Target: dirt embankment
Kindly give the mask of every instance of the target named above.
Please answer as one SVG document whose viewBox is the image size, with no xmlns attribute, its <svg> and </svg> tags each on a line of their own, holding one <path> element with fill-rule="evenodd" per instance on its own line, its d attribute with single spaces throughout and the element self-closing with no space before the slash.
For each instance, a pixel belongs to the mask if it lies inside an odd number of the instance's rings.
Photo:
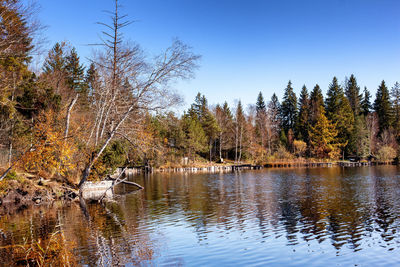
<svg viewBox="0 0 400 267">
<path fill-rule="evenodd" d="M 27 177 L 23 175 L 10 175 L 0 182 L 0 214 L 6 214 L 18 210 L 24 209 L 29 206 L 52 202 L 56 200 L 70 200 L 75 199 L 78 195 L 77 190 L 70 186 L 55 180 L 46 180 L 41 178 L 31 177 Z"/>
</svg>

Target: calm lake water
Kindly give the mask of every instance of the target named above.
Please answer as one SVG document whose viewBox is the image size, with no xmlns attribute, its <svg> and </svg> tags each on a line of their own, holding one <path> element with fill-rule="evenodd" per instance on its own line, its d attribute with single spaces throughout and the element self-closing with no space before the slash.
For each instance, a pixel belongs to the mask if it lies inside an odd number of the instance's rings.
<svg viewBox="0 0 400 267">
<path fill-rule="evenodd" d="M 270 169 L 220 174 L 156 174 L 146 177 L 131 177 L 135 181 L 145 186 L 145 190 L 119 197 L 115 203 L 105 205 L 89 204 L 85 207 L 75 202 L 66 206 L 56 203 L 49 207 L 39 206 L 23 210 L 11 216 L 0 217 L 1 265 L 13 261 L 14 254 L 5 246 L 23 242 L 23 237 L 28 235 L 34 238 L 47 238 L 56 225 L 60 224 L 70 247 L 74 252 L 80 264 L 94 266 L 102 265 L 181 266 L 376 266 L 400 266 L 400 168 L 396 166 L 379 166 L 355 168 L 326 168 Z M 122 188 L 117 191 L 129 191 L 128 187 Z"/>
</svg>

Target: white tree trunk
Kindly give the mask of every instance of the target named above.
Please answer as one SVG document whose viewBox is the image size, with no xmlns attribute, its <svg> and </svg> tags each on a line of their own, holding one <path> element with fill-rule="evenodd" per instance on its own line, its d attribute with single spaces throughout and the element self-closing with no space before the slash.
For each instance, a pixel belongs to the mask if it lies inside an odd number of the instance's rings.
<svg viewBox="0 0 400 267">
<path fill-rule="evenodd" d="M 67 138 L 68 136 L 70 124 L 70 120 L 71 112 L 75 104 L 78 99 L 79 95 L 79 93 L 77 93 L 75 97 L 72 100 L 68 107 L 66 117 L 66 122 L 65 127 L 64 138 Z"/>
</svg>

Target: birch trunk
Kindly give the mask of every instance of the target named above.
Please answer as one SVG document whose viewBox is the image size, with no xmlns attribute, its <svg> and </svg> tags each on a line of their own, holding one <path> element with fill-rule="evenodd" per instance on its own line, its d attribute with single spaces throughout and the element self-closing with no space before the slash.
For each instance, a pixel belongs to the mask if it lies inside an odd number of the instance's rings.
<svg viewBox="0 0 400 267">
<path fill-rule="evenodd" d="M 90 174 L 92 168 L 94 164 L 99 158 L 114 136 L 117 131 L 127 118 L 134 108 L 135 106 L 133 105 L 129 107 L 129 108 L 125 113 L 113 130 L 110 133 L 110 134 L 100 149 L 99 152 L 95 153 L 89 161 L 87 165 L 84 170 L 82 178 L 79 184 L 79 187 L 86 181 Z"/>
<path fill-rule="evenodd" d="M 75 97 L 72 100 L 68 107 L 66 117 L 66 122 L 65 127 L 64 138 L 67 138 L 68 136 L 69 131 L 70 121 L 71 112 L 75 104 L 78 99 L 79 95 L 79 93 L 77 93 Z"/>
</svg>

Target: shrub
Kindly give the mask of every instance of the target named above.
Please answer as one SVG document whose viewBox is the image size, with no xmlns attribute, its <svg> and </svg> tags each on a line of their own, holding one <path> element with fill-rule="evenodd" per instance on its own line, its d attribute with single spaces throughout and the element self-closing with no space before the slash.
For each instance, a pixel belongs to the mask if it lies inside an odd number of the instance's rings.
<svg viewBox="0 0 400 267">
<path fill-rule="evenodd" d="M 393 160 L 396 156 L 396 152 L 395 149 L 390 146 L 386 145 L 384 146 L 383 146 L 379 149 L 377 154 L 377 158 L 382 161 L 389 161 Z"/>
<path fill-rule="evenodd" d="M 307 148 L 307 144 L 303 141 L 299 140 L 294 140 L 293 144 L 295 153 L 298 157 L 300 157 L 304 156 L 305 152 Z"/>
<path fill-rule="evenodd" d="M 279 159 L 292 159 L 293 157 L 293 155 L 288 151 L 287 150 L 284 146 L 279 146 L 277 150 L 274 154 L 274 158 Z"/>
</svg>

